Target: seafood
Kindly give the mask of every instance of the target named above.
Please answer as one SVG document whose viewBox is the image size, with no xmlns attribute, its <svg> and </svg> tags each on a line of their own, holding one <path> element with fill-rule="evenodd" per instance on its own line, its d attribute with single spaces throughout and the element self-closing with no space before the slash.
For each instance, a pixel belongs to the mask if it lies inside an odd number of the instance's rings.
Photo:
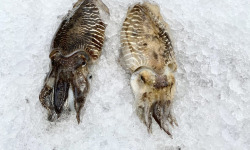
<svg viewBox="0 0 250 150">
<path fill-rule="evenodd" d="M 167 134 L 172 137 L 171 133 L 169 131 L 169 126 L 178 126 L 176 120 L 171 111 L 176 87 L 176 83 L 174 75 L 174 72 L 176 72 L 177 66 L 172 44 L 168 30 L 168 26 L 163 19 L 160 13 L 158 6 L 146 2 L 142 4 L 138 3 L 128 10 L 127 15 L 122 27 L 121 34 L 121 63 L 124 68 L 131 73 L 131 85 L 136 101 L 136 110 L 137 114 L 147 127 L 149 132 L 152 132 L 152 117 Z"/>
<path fill-rule="evenodd" d="M 65 106 L 67 101 L 69 88 L 72 87 L 74 98 L 74 106 L 77 114 L 76 117 L 79 124 L 80 122 L 80 111 L 84 105 L 89 88 L 88 76 L 89 74 L 88 68 L 100 57 L 102 49 L 104 42 L 105 31 L 106 25 L 102 20 L 98 8 L 102 8 L 105 12 L 109 14 L 108 9 L 102 2 L 101 0 L 78 0 L 78 2 L 74 4 L 73 10 L 69 12 L 62 22 L 53 39 L 51 48 L 51 52 L 49 56 L 51 60 L 51 67 L 50 71 L 47 76 L 43 87 L 40 93 L 39 98 L 41 103 L 48 111 L 48 120 L 54 121 L 55 116 L 59 117 Z"/>
</svg>

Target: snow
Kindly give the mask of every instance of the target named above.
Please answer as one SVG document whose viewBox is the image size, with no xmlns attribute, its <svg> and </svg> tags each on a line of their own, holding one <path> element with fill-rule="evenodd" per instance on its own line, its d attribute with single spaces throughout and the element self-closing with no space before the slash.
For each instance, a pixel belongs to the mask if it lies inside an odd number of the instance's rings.
<svg viewBox="0 0 250 150">
<path fill-rule="evenodd" d="M 81 116 L 82 122 L 78 125 L 75 116 L 75 110 L 64 114 L 55 122 L 47 122 L 47 112 L 41 105 L 38 98 L 46 74 L 49 70 L 49 58 L 50 44 L 54 34 L 62 19 L 72 7 L 72 4 L 77 0 L 10 0 L 1 0 L 0 11 L 0 47 L 1 51 L 0 58 L 0 93 L 1 97 L 0 114 L 0 149 L 55 149 L 106 149 L 110 150 L 123 149 L 153 149 L 166 150 L 180 148 L 184 150 L 207 150 L 221 149 L 230 150 L 238 149 L 245 150 L 250 149 L 250 67 L 250 0 L 190 0 L 186 1 L 180 0 L 157 0 L 164 18 L 169 24 L 174 44 L 178 66 L 178 70 L 176 74 L 177 83 L 177 91 L 174 106 L 174 111 L 179 127 L 172 129 L 173 139 L 163 132 L 154 121 L 152 134 L 148 134 L 145 125 L 141 123 L 135 112 L 133 94 L 129 84 L 129 76 L 118 63 L 119 52 L 120 48 L 119 41 L 119 33 L 128 8 L 138 0 L 102 0 L 110 9 L 110 14 L 106 35 L 106 40 L 100 60 L 91 70 L 93 77 L 89 94 Z"/>
</svg>

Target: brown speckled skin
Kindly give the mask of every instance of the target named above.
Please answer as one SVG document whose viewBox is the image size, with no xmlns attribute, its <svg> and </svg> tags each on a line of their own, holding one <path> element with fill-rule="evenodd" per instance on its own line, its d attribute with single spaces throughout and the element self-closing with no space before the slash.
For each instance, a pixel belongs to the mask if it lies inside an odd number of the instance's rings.
<svg viewBox="0 0 250 150">
<path fill-rule="evenodd" d="M 177 68 L 175 57 L 171 40 L 167 29 L 168 27 L 160 14 L 159 7 L 149 3 L 144 3 L 142 4 L 137 4 L 130 8 L 127 13 L 127 16 L 123 24 L 121 32 L 121 44 L 122 48 L 121 53 L 121 58 L 124 66 L 131 74 L 131 84 L 135 97 L 137 105 L 137 113 L 140 119 L 144 122 L 147 127 L 149 132 L 152 132 L 152 118 L 154 118 L 161 128 L 171 137 L 173 137 L 169 131 L 169 125 L 177 125 L 177 123 L 171 112 L 171 109 L 175 91 L 175 80 L 174 73 Z"/>
<path fill-rule="evenodd" d="M 48 119 L 52 121 L 55 119 L 55 113 L 57 117 L 59 117 L 64 107 L 65 101 L 67 100 L 69 87 L 71 85 L 75 99 L 74 104 L 77 115 L 76 117 L 79 124 L 80 120 L 80 111 L 84 104 L 88 92 L 89 86 L 88 77 L 88 66 L 92 64 L 99 58 L 101 53 L 104 41 L 104 34 L 106 26 L 101 19 L 100 16 L 98 7 L 96 6 L 96 2 L 101 0 L 79 0 L 74 6 L 73 10 L 68 14 L 62 22 L 56 33 L 52 43 L 50 56 L 51 62 L 51 72 L 47 75 L 44 86 L 40 93 L 39 98 L 41 103 L 48 111 Z"/>
</svg>

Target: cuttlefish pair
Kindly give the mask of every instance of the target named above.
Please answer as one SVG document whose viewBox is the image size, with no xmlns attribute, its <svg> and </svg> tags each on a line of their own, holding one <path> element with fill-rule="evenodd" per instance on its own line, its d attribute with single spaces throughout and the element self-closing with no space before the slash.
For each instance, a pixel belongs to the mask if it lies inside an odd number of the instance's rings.
<svg viewBox="0 0 250 150">
<path fill-rule="evenodd" d="M 170 137 L 169 126 L 177 125 L 176 121 L 172 114 L 172 105 L 175 92 L 175 80 L 174 73 L 177 68 L 173 47 L 167 30 L 168 26 L 163 19 L 157 6 L 149 3 L 139 3 L 129 9 L 121 31 L 121 64 L 131 75 L 131 85 L 136 101 L 136 110 L 137 114 L 147 127 L 149 132 L 152 132 L 152 117 Z M 55 120 L 55 116 L 59 117 L 61 113 L 66 107 L 69 89 L 71 86 L 74 96 L 74 105 L 76 112 L 76 117 L 79 124 L 80 122 L 80 114 L 81 110 L 84 105 L 89 89 L 89 81 L 88 83 L 89 74 L 88 67 L 95 63 L 100 56 L 104 42 L 106 25 L 101 18 L 100 10 L 109 14 L 109 10 L 105 4 L 100 0 L 78 0 L 73 9 L 63 20 L 54 37 L 51 48 L 51 52 L 49 56 L 51 60 L 51 68 L 45 80 L 44 86 L 41 91 L 39 98 L 41 103 L 48 111 L 48 120 L 52 121 Z"/>
</svg>

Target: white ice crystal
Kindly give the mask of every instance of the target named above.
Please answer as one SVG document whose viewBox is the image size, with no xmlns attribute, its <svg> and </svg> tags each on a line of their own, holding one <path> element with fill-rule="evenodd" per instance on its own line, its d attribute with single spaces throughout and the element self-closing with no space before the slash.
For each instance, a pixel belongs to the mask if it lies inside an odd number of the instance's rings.
<svg viewBox="0 0 250 150">
<path fill-rule="evenodd" d="M 38 96 L 50 64 L 49 55 L 51 41 L 63 17 L 77 0 L 1 0 L 0 9 L 0 115 L 0 149 L 6 150 L 19 149 L 80 149 L 111 150 L 124 149 L 139 150 L 144 149 L 167 150 L 179 148 L 186 150 L 215 150 L 219 149 L 230 150 L 250 150 L 250 6 L 250 0 L 177 0 L 173 1 L 167 0 L 155 0 L 160 6 L 162 15 L 170 27 L 175 49 L 178 68 L 176 75 L 177 79 L 177 91 L 173 109 L 179 126 L 171 130 L 173 134 L 173 140 L 153 121 L 153 134 L 148 134 L 146 127 L 141 123 L 136 115 L 134 105 L 134 99 L 129 82 L 129 76 L 121 67 L 118 60 L 120 47 L 119 35 L 128 7 L 139 0 L 102 0 L 110 8 L 110 16 L 106 33 L 106 41 L 103 49 L 103 53 L 98 63 L 91 68 L 93 78 L 88 96 L 82 114 L 82 122 L 78 125 L 75 116 L 75 110 L 66 115 L 64 114 L 55 122 L 47 122 L 47 112 L 40 104 Z"/>
</svg>

